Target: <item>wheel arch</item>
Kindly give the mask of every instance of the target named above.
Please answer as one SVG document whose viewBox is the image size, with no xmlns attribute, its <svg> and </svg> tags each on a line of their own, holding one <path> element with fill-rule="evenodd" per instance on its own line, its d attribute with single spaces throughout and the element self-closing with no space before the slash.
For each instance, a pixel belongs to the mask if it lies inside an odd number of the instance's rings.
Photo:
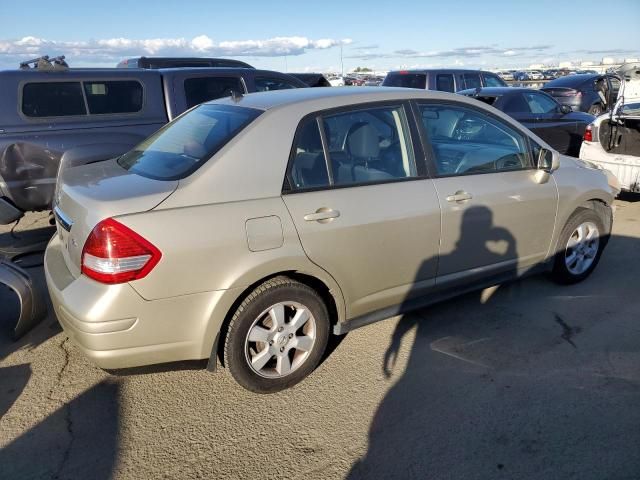
<svg viewBox="0 0 640 480">
<path fill-rule="evenodd" d="M 345 320 L 345 307 L 342 293 L 336 283 L 309 272 L 291 269 L 273 273 L 263 277 L 257 280 L 238 292 L 237 296 L 224 316 L 219 330 L 210 349 L 209 370 L 215 369 L 212 364 L 217 358 L 224 367 L 224 340 L 227 334 L 230 322 L 235 312 L 240 305 L 251 292 L 260 285 L 276 277 L 286 277 L 299 282 L 308 286 L 318 293 L 329 310 L 331 327 L 336 324 Z"/>
</svg>

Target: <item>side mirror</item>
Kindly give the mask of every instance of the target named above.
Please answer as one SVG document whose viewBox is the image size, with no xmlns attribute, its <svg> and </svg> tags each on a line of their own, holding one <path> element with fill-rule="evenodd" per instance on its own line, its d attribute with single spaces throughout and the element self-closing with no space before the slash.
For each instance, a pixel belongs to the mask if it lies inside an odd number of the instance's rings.
<svg viewBox="0 0 640 480">
<path fill-rule="evenodd" d="M 572 112 L 572 108 L 570 106 L 566 105 L 561 105 L 560 108 L 560 112 L 563 114 L 568 114 Z"/>
<path fill-rule="evenodd" d="M 556 151 L 543 148 L 540 148 L 537 161 L 537 168 L 548 173 L 551 173 L 559 168 L 560 164 L 559 154 Z"/>
</svg>

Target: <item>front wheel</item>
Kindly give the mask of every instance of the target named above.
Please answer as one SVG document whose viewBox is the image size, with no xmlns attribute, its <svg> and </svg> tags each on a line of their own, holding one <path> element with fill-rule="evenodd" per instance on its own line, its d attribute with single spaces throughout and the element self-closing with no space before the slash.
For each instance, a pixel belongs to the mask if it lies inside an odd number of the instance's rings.
<svg viewBox="0 0 640 480">
<path fill-rule="evenodd" d="M 593 105 L 589 108 L 588 113 L 595 116 L 598 116 L 602 114 L 603 110 L 602 106 L 600 104 L 597 104 Z"/>
<path fill-rule="evenodd" d="M 588 277 L 596 267 L 606 243 L 605 235 L 606 231 L 602 218 L 595 211 L 587 209 L 581 209 L 570 217 L 560 236 L 552 273 L 553 279 L 560 283 L 569 284 L 580 282 Z"/>
<path fill-rule="evenodd" d="M 286 389 L 298 383 L 313 371 L 321 360 L 328 341 L 330 324 L 327 308 L 320 296 L 311 287 L 286 277 L 276 277 L 260 285 L 241 303 L 231 320 L 226 337 L 224 351 L 225 362 L 235 380 L 242 386 L 251 391 L 258 393 L 271 393 Z"/>
</svg>

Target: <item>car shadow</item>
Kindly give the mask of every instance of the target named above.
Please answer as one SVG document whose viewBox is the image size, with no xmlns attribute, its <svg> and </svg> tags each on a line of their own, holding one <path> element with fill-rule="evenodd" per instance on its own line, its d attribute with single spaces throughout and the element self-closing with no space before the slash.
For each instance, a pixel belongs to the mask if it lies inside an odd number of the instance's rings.
<svg viewBox="0 0 640 480">
<path fill-rule="evenodd" d="M 398 321 L 383 360 L 382 372 L 395 382 L 377 408 L 370 424 L 367 453 L 353 465 L 346 479 L 501 478 L 633 478 L 640 469 L 640 453 L 631 445 L 640 445 L 640 415 L 635 414 L 640 396 L 640 374 L 631 360 L 639 358 L 640 332 L 632 319 L 637 317 L 638 303 L 611 311 L 611 301 L 637 297 L 638 289 L 618 273 L 625 268 L 640 269 L 640 264 L 629 266 L 627 252 L 640 247 L 639 239 L 613 235 L 601 262 L 589 279 L 577 285 L 558 287 L 540 275 L 492 289 L 469 294 L 404 316 Z M 463 222 L 458 247 L 451 255 L 465 254 L 459 249 L 476 248 L 480 253 L 496 235 L 493 227 L 468 229 Z M 402 373 L 394 371 L 400 357 L 407 363 Z M 511 237 L 509 251 L 516 252 L 515 240 Z"/>
<path fill-rule="evenodd" d="M 62 406 L 37 425 L 27 431 L 0 450 L 0 470 L 2 478 L 12 479 L 29 478 L 49 478 L 108 479 L 112 477 L 118 454 L 118 437 L 120 417 L 120 388 L 117 383 L 103 381 Z"/>
</svg>

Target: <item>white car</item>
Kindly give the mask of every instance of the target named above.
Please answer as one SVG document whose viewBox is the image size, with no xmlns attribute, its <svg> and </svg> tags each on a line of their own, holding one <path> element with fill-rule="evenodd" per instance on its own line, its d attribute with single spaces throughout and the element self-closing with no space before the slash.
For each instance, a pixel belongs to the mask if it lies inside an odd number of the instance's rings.
<svg viewBox="0 0 640 480">
<path fill-rule="evenodd" d="M 333 76 L 328 78 L 328 80 L 331 85 L 331 86 L 338 87 L 344 86 L 345 84 L 344 78 L 340 76 Z"/>
<path fill-rule="evenodd" d="M 617 71 L 621 78 L 621 85 L 617 102 L 611 112 L 601 115 L 586 129 L 579 156 L 581 159 L 589 161 L 609 170 L 617 177 L 622 190 L 632 192 L 640 192 L 640 64 L 625 64 Z"/>
<path fill-rule="evenodd" d="M 536 70 L 528 72 L 528 75 L 531 80 L 542 80 L 544 79 L 544 75 L 539 71 L 534 71 Z"/>
</svg>

